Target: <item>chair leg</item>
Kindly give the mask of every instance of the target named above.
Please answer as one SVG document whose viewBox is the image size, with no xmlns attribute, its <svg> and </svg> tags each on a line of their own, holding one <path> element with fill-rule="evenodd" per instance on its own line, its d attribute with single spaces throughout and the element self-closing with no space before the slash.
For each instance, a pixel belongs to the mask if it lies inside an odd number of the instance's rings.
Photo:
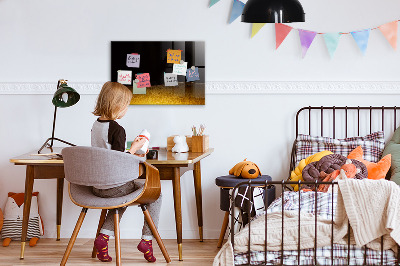
<svg viewBox="0 0 400 266">
<path fill-rule="evenodd" d="M 116 261 L 116 265 L 119 266 L 121 265 L 121 254 L 120 239 L 120 235 L 119 218 L 119 214 L 118 209 L 115 209 L 114 220 L 114 225 L 115 243 Z"/>
<path fill-rule="evenodd" d="M 107 213 L 107 209 L 102 209 L 101 215 L 99 221 L 98 227 L 96 235 L 96 236 L 95 240 L 97 238 L 103 225 L 105 221 L 105 218 Z M 97 252 L 97 251 L 94 245 L 93 244 L 92 257 L 92 258 L 96 258 Z"/>
<path fill-rule="evenodd" d="M 152 219 L 150 214 L 145 205 L 140 205 L 144 214 L 145 219 L 149 226 L 151 230 L 153 235 L 155 238 L 164 257 L 167 263 L 170 263 L 171 261 L 171 260 L 167 251 L 164 245 L 156 227 Z"/>
<path fill-rule="evenodd" d="M 219 240 L 217 246 L 217 248 L 221 248 L 223 240 L 224 240 L 224 238 L 228 224 L 229 220 L 229 211 L 226 211 L 225 214 L 221 229 Z"/>
<path fill-rule="evenodd" d="M 61 262 L 60 265 L 63 266 L 65 265 L 67 261 L 73 247 L 73 246 L 78 234 L 84 219 L 87 212 L 87 208 L 82 208 L 82 210 L 75 227 L 69 242 L 63 257 Z"/>
</svg>

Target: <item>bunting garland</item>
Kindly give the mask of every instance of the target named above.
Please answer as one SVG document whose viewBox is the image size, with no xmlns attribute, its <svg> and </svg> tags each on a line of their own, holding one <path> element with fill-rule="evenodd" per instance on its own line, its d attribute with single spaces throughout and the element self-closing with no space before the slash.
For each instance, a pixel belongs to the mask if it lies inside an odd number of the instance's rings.
<svg viewBox="0 0 400 266">
<path fill-rule="evenodd" d="M 317 32 L 310 31 L 298 29 L 299 33 L 300 41 L 302 49 L 302 58 L 304 58 L 315 37 L 317 33 Z"/>
<path fill-rule="evenodd" d="M 245 5 L 244 3 L 238 0 L 234 0 L 233 3 L 231 14 L 229 21 L 229 23 L 231 23 L 235 20 L 240 16 L 241 16 L 243 10 Z"/>
<path fill-rule="evenodd" d="M 266 23 L 252 23 L 252 31 L 251 38 L 253 38 Z"/>
<path fill-rule="evenodd" d="M 339 42 L 340 36 L 343 34 L 337 33 L 327 33 L 323 35 L 325 43 L 327 47 L 330 57 L 332 58 L 337 48 Z"/>
<path fill-rule="evenodd" d="M 278 48 L 290 32 L 292 29 L 293 28 L 284 24 L 278 23 L 275 24 L 276 38 L 276 49 L 278 49 Z"/>
<path fill-rule="evenodd" d="M 363 55 L 365 55 L 366 49 L 367 49 L 370 32 L 370 29 L 366 29 L 366 30 L 350 32 L 359 47 Z"/>
<path fill-rule="evenodd" d="M 211 7 L 215 4 L 221 0 L 210 0 L 209 7 Z"/>
<path fill-rule="evenodd" d="M 379 29 L 383 34 L 395 51 L 397 48 L 397 39 L 398 25 L 398 21 L 392 21 L 394 22 L 387 23 L 378 27 Z"/>
<path fill-rule="evenodd" d="M 396 20 L 391 22 L 384 24 L 374 28 L 370 28 L 356 31 L 346 32 L 342 32 L 324 33 L 301 29 L 297 29 L 287 25 L 278 23 L 275 24 L 276 46 L 277 50 L 292 30 L 298 30 L 302 49 L 302 57 L 304 58 L 313 41 L 317 35 L 322 35 L 329 54 L 332 59 L 338 46 L 341 36 L 347 34 L 351 34 L 362 54 L 365 55 L 368 46 L 370 31 L 379 29 L 394 50 L 398 49 L 397 48 L 398 20 Z M 230 12 L 229 24 L 236 20 L 241 14 L 245 5 L 241 0 L 233 0 L 231 14 Z M 251 38 L 253 38 L 261 29 L 266 23 L 252 23 L 252 29 Z M 210 0 L 209 7 L 211 7 L 221 0 Z"/>
</svg>

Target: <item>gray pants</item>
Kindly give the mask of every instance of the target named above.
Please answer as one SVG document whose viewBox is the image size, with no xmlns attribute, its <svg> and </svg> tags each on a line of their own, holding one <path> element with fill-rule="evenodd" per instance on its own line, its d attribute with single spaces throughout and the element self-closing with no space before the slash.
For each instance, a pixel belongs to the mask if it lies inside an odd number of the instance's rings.
<svg viewBox="0 0 400 266">
<path fill-rule="evenodd" d="M 93 194 L 99 197 L 106 198 L 121 197 L 129 194 L 137 190 L 142 188 L 144 186 L 144 182 L 140 182 L 133 180 L 121 186 L 107 189 L 98 189 L 93 187 Z M 153 220 L 156 227 L 158 228 L 159 218 L 162 201 L 162 195 L 160 194 L 159 198 L 154 202 L 150 204 L 145 204 Z M 114 219 L 115 209 L 110 209 L 112 210 L 108 210 L 106 218 L 100 232 L 101 233 L 111 236 L 114 236 Z M 145 220 L 142 232 L 142 239 L 151 240 L 153 235 L 149 226 Z M 121 219 L 127 207 L 121 207 L 123 208 L 118 208 L 119 218 Z"/>
</svg>

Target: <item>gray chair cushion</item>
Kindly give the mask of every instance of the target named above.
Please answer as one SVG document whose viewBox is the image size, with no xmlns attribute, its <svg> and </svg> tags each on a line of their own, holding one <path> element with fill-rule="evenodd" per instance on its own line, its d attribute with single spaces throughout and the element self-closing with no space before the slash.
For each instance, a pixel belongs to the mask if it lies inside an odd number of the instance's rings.
<svg viewBox="0 0 400 266">
<path fill-rule="evenodd" d="M 131 201 L 137 197 L 143 190 L 144 186 L 141 188 L 125 196 L 112 198 L 102 198 L 97 196 L 92 193 L 92 187 L 88 186 L 79 185 L 70 183 L 70 194 L 72 199 L 78 204 L 84 206 L 103 208 L 108 207 L 117 206 Z M 145 182 L 145 180 L 137 180 L 134 182 Z"/>
</svg>

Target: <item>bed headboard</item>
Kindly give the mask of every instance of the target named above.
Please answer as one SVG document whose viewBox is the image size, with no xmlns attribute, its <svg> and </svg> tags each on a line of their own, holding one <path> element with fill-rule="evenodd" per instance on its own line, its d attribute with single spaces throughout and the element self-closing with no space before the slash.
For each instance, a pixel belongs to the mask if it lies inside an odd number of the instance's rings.
<svg viewBox="0 0 400 266">
<path fill-rule="evenodd" d="M 398 125 L 397 117 L 399 117 L 396 112 L 400 111 L 400 107 L 393 106 L 389 107 L 384 106 L 378 107 L 371 106 L 367 107 L 341 106 L 331 106 L 327 107 L 321 106 L 318 107 L 312 106 L 300 108 L 296 115 L 296 137 L 300 134 L 305 134 L 317 136 L 323 136 L 335 138 L 342 138 L 366 135 L 376 131 L 383 131 L 386 140 L 390 138 L 392 134 Z M 291 157 L 290 172 L 296 167 L 295 162 L 295 144 L 294 142 Z"/>
</svg>

